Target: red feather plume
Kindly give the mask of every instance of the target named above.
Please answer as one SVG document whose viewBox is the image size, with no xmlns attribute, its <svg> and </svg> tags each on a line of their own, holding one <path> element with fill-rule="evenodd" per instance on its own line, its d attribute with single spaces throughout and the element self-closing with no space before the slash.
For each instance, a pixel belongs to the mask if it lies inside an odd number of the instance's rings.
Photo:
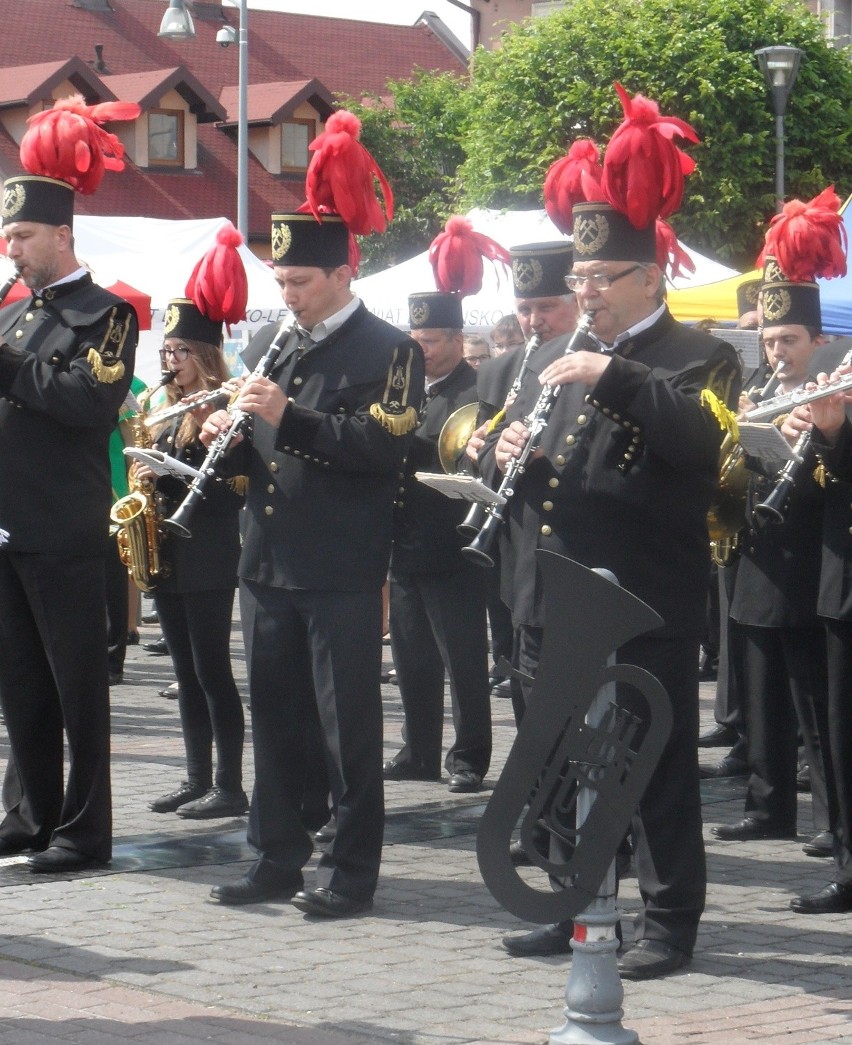
<svg viewBox="0 0 852 1045">
<path fill-rule="evenodd" d="M 553 223 L 561 232 L 569 235 L 573 232 L 572 209 L 577 202 L 601 200 L 600 182 L 603 171 L 600 163 L 597 145 L 591 139 L 577 139 L 570 147 L 566 155 L 553 163 L 548 170 L 544 184 L 544 200 L 547 213 Z"/>
<path fill-rule="evenodd" d="M 243 240 L 237 229 L 229 222 L 217 231 L 215 244 L 196 264 L 187 283 L 185 292 L 201 313 L 214 322 L 225 322 L 229 335 L 231 325 L 240 322 L 245 316 L 248 297 L 248 281 L 244 265 L 238 249 Z"/>
<path fill-rule="evenodd" d="M 371 154 L 358 140 L 362 124 L 355 115 L 342 109 L 329 117 L 324 131 L 308 146 L 313 153 L 306 177 L 306 193 L 309 210 L 320 223 L 324 209 L 340 216 L 352 233 L 366 235 L 374 232 L 383 232 L 393 216 L 393 193 L 384 174 Z M 376 195 L 375 181 L 381 186 L 384 208 Z"/>
<path fill-rule="evenodd" d="M 845 275 L 847 270 L 846 256 L 848 249 L 847 234 L 839 210 L 841 201 L 831 184 L 810 202 L 793 200 L 786 203 L 781 213 L 772 218 L 763 249 L 757 263 L 761 268 L 767 254 L 775 257 L 781 270 L 788 279 L 795 282 L 808 282 L 818 278 L 831 278 Z"/>
<path fill-rule="evenodd" d="M 470 221 L 463 217 L 453 216 L 447 222 L 444 230 L 433 241 L 429 250 L 429 260 L 433 270 L 437 289 L 444 293 L 458 293 L 463 296 L 478 293 L 482 286 L 484 266 L 483 259 L 502 262 L 506 266 L 511 265 L 511 257 L 508 251 L 491 238 L 475 231 Z"/>
<path fill-rule="evenodd" d="M 674 230 L 668 223 L 661 219 L 656 220 L 656 261 L 661 270 L 672 279 L 694 272 L 696 267 L 691 257 L 681 246 Z"/>
<path fill-rule="evenodd" d="M 630 220 L 635 228 L 645 228 L 658 217 L 667 217 L 677 210 L 682 200 L 685 176 L 694 170 L 695 162 L 674 144 L 673 138 L 678 136 L 697 143 L 698 137 L 693 128 L 682 119 L 660 115 L 658 104 L 638 93 L 631 99 L 619 83 L 614 83 L 623 107 L 625 119 L 613 135 L 605 151 L 601 184 L 607 200 Z"/>
<path fill-rule="evenodd" d="M 57 100 L 53 108 L 36 114 L 28 119 L 28 128 L 21 141 L 20 156 L 23 166 L 29 173 L 64 181 L 83 194 L 91 194 L 98 188 L 106 169 L 119 171 L 123 169 L 124 148 L 117 136 L 103 129 L 102 124 L 109 121 L 137 119 L 142 109 L 136 103 L 110 102 L 88 106 L 80 94 Z"/>
</svg>

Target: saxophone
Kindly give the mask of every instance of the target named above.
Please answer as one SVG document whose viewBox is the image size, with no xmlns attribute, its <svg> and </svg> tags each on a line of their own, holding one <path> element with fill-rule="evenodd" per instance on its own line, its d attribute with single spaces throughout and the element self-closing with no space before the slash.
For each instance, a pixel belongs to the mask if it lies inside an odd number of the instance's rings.
<svg viewBox="0 0 852 1045">
<path fill-rule="evenodd" d="M 154 590 L 159 580 L 167 574 L 168 566 L 161 560 L 160 547 L 163 534 L 161 514 L 153 482 L 149 479 L 139 480 L 130 478 L 128 495 L 116 501 L 110 512 L 110 518 L 115 527 L 119 556 L 136 586 L 145 593 Z M 145 420 L 146 409 L 152 395 L 175 378 L 176 374 L 170 371 L 163 374 L 160 383 L 140 396 L 138 412 L 129 420 L 135 448 L 150 449 L 153 445 Z"/>
</svg>

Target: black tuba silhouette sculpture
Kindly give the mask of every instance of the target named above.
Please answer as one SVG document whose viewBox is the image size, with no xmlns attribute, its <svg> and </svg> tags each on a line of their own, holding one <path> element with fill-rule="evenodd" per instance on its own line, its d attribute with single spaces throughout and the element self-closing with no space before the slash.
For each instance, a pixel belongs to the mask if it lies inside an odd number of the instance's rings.
<svg viewBox="0 0 852 1045">
<path fill-rule="evenodd" d="M 611 654 L 626 642 L 663 624 L 661 618 L 646 604 L 601 575 L 557 553 L 539 550 L 547 621 L 532 697 L 501 775 L 484 812 L 477 836 L 477 857 L 485 884 L 504 909 L 529 922 L 548 923 L 571 919 L 586 908 L 595 897 L 672 730 L 671 704 L 661 683 L 648 672 L 632 664 L 606 664 Z M 597 726 L 587 722 L 587 714 L 601 688 L 613 682 L 629 688 L 629 703 L 635 710 L 638 694 L 644 709 L 639 717 L 616 701 L 608 707 Z M 520 837 L 526 853 L 549 878 L 539 890 L 512 865 L 509 850 L 513 832 L 522 814 Z M 543 822 L 565 859 L 541 855 L 532 843 L 535 821 Z M 595 794 L 585 821 L 577 828 L 575 816 L 576 797 L 584 787 Z M 553 891 L 554 879 L 563 887 Z"/>
</svg>

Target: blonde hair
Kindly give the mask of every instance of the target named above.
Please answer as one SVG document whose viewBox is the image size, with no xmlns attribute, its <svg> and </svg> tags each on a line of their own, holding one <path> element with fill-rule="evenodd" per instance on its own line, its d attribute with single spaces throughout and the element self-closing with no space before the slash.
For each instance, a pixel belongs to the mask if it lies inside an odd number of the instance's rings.
<svg viewBox="0 0 852 1045">
<path fill-rule="evenodd" d="M 189 349 L 196 366 L 201 391 L 210 391 L 219 387 L 231 377 L 224 358 L 221 342 L 217 345 L 197 340 L 181 339 Z M 198 440 L 200 426 L 193 413 L 189 411 L 180 420 L 180 424 L 174 438 L 175 448 L 182 448 Z M 176 384 L 173 382 L 165 387 L 165 400 L 151 416 L 154 421 L 158 411 L 175 405 L 184 395 Z M 167 427 L 167 423 L 153 430 L 153 439 L 157 439 Z"/>
</svg>

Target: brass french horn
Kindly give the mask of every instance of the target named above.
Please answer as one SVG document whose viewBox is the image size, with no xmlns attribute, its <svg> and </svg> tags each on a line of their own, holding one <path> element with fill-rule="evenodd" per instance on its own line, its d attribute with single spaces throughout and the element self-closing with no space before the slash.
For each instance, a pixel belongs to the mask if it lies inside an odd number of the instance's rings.
<svg viewBox="0 0 852 1045">
<path fill-rule="evenodd" d="M 448 474 L 453 474 L 458 471 L 457 462 L 476 428 L 477 416 L 479 405 L 476 401 L 456 409 L 447 419 L 442 427 L 438 440 L 439 461 L 444 472 Z"/>
</svg>

